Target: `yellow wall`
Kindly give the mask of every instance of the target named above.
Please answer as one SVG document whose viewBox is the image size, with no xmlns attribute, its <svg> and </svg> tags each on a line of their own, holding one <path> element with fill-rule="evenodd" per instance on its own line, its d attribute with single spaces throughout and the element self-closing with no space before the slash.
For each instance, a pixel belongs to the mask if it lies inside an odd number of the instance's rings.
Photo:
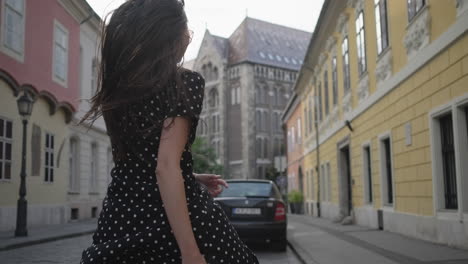
<svg viewBox="0 0 468 264">
<path fill-rule="evenodd" d="M 353 207 L 361 207 L 364 203 L 362 175 L 363 171 L 362 144 L 370 140 L 371 145 L 373 192 L 373 208 L 382 208 L 380 182 L 380 156 L 379 135 L 387 132 L 391 132 L 395 189 L 394 210 L 401 212 L 428 216 L 434 214 L 433 203 L 433 191 L 428 113 L 435 108 L 457 97 L 468 93 L 468 35 L 465 35 L 443 51 L 376 103 L 352 121 L 353 133 L 345 127 L 338 131 L 321 144 L 320 149 L 321 165 L 330 161 L 332 180 L 332 202 L 338 204 L 339 200 L 338 185 L 337 143 L 346 137 L 350 136 L 352 176 L 354 183 L 352 190 Z M 392 54 L 393 77 L 411 63 L 407 58 L 404 40 L 408 27 L 406 1 L 402 0 L 394 1 L 388 1 L 389 43 Z M 442 35 L 456 20 L 455 0 L 438 1 L 430 0 L 428 6 L 431 18 L 430 35 L 430 45 Z M 375 72 L 377 57 L 374 9 L 374 1 L 366 0 L 365 5 L 366 55 L 369 83 L 369 94 L 371 95 L 377 91 Z M 353 95 L 353 110 L 359 106 L 357 95 L 357 85 L 358 81 L 356 35 L 354 9 L 347 8 L 343 11 L 349 13 L 348 30 L 350 53 L 351 91 Z M 342 36 L 335 31 L 338 69 L 338 82 L 340 118 L 344 123 L 341 106 L 343 95 L 343 83 L 341 46 Z M 309 134 L 305 141 L 304 171 L 316 167 L 315 151 L 306 152 L 315 142 Z M 327 68 L 329 72 L 329 105 L 332 110 L 331 56 L 330 55 L 324 65 L 316 65 L 320 70 L 316 75 L 323 86 L 323 68 Z M 405 126 L 408 122 L 412 124 L 412 145 L 405 146 Z M 306 97 L 312 93 L 314 86 L 301 89 Z M 324 43 L 316 43 L 324 47 L 322 52 L 326 53 Z M 312 83 L 312 74 L 306 77 Z M 307 102 L 303 100 L 303 105 L 307 108 Z M 316 184 L 316 174 L 314 170 L 314 181 Z M 320 132 L 325 134 L 325 128 Z M 317 191 L 317 184 L 313 187 Z"/>
<path fill-rule="evenodd" d="M 68 136 L 68 130 L 65 121 L 65 114 L 59 110 L 54 115 L 50 115 L 50 109 L 48 104 L 44 99 L 40 98 L 34 103 L 33 112 L 28 123 L 27 146 L 27 154 L 26 171 L 27 175 L 26 182 L 28 204 L 32 205 L 37 204 L 62 204 L 66 203 L 66 193 L 68 189 L 68 144 L 65 142 L 61 152 L 60 167 L 57 167 L 57 159 L 60 147 Z M 19 195 L 22 141 L 22 123 L 18 113 L 16 99 L 12 91 L 4 81 L 0 80 L 0 103 L 1 109 L 0 116 L 7 118 L 13 121 L 12 172 L 12 176 L 10 181 L 0 181 L 0 191 L 2 198 L 0 201 L 0 206 L 15 206 Z M 31 135 L 33 122 L 41 127 L 41 142 L 42 146 L 41 174 L 40 176 L 31 176 Z M 55 135 L 55 145 L 54 160 L 55 164 L 54 179 L 54 183 L 46 183 L 44 180 L 44 164 L 45 156 L 44 152 L 45 138 L 45 131 Z"/>
</svg>

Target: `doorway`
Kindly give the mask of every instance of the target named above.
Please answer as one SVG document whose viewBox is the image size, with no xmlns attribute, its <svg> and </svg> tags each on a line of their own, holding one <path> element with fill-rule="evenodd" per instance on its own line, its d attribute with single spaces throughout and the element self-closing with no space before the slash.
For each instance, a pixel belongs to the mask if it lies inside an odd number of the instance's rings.
<svg viewBox="0 0 468 264">
<path fill-rule="evenodd" d="M 351 176 L 351 164 L 349 140 L 345 140 L 343 143 L 338 145 L 338 163 L 339 171 L 340 193 L 340 213 L 345 217 L 350 216 L 353 209 L 352 202 L 352 184 L 353 184 Z"/>
</svg>

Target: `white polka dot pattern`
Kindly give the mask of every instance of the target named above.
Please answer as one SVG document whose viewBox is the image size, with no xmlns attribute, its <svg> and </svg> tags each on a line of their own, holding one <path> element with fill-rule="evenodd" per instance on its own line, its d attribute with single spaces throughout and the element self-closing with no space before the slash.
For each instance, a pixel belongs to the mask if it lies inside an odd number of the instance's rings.
<svg viewBox="0 0 468 264">
<path fill-rule="evenodd" d="M 202 109 L 204 89 L 204 80 L 198 73 L 190 72 L 182 76 L 187 89 L 184 100 L 175 106 L 168 105 L 167 101 L 158 94 L 144 99 L 142 103 L 136 104 L 129 115 L 122 117 L 122 122 L 128 122 L 125 142 L 131 150 L 126 155 L 126 159 L 118 159 L 111 173 L 112 179 L 99 217 L 97 229 L 93 236 L 93 244 L 83 252 L 80 264 L 115 263 L 142 264 L 159 263 L 164 264 L 181 263 L 180 251 L 169 224 L 159 192 L 155 171 L 157 163 L 157 152 L 161 132 L 159 128 L 144 135 L 137 133 L 138 129 L 147 128 L 169 117 L 180 116 L 193 116 L 189 142 L 185 148 L 180 162 L 186 191 L 188 208 L 194 234 L 201 252 L 209 264 L 227 263 L 258 264 L 258 260 L 252 252 L 240 239 L 221 208 L 198 183 L 193 176 L 190 147 L 194 140 L 199 115 Z"/>
</svg>

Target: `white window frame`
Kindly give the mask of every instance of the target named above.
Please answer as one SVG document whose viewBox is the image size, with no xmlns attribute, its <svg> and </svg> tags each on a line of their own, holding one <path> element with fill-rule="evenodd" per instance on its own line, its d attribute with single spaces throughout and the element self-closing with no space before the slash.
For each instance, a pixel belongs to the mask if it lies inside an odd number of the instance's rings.
<svg viewBox="0 0 468 264">
<path fill-rule="evenodd" d="M 69 87 L 68 86 L 68 75 L 69 53 L 69 32 L 60 22 L 55 19 L 54 20 L 53 34 L 52 47 L 52 80 L 65 88 Z M 62 80 L 57 76 L 55 71 L 56 59 L 56 52 L 55 50 L 57 37 L 56 32 L 57 29 L 62 31 L 65 33 L 66 37 L 66 48 L 65 57 L 66 59 L 64 64 L 65 70 L 65 76 L 64 80 Z"/>
<path fill-rule="evenodd" d="M 69 193 L 79 193 L 80 189 L 80 171 L 79 167 L 80 165 L 79 161 L 80 155 L 80 140 L 76 137 L 71 137 L 69 141 Z M 72 141 L 76 145 L 74 150 L 73 148 L 72 150 Z"/>
<path fill-rule="evenodd" d="M 14 150 L 13 146 L 14 128 L 14 124 L 13 120 L 0 116 L 0 119 L 3 120 L 4 124 L 4 132 L 3 130 L 4 136 L 0 137 L 0 141 L 3 142 L 3 147 L 0 149 L 3 153 L 1 161 L 3 165 L 0 169 L 2 170 L 2 178 L 0 178 L 0 182 L 11 182 L 13 171 L 13 150 Z M 5 156 L 6 158 L 4 149 L 5 150 L 6 149 L 5 144 L 7 143 L 11 144 L 11 159 L 6 161 Z M 11 122 L 12 126 L 12 137 L 7 139 L 6 135 L 6 122 Z M 8 179 L 5 178 L 5 163 L 9 163 L 10 165 L 10 178 Z"/>
<path fill-rule="evenodd" d="M 395 187 L 394 154 L 393 140 L 392 136 L 391 131 L 389 131 L 382 134 L 378 136 L 379 142 L 380 168 L 380 174 L 381 200 L 382 208 L 389 210 L 394 210 L 396 202 L 396 197 L 395 195 L 396 191 Z M 388 193 L 387 177 L 388 177 L 386 170 L 385 164 L 386 160 L 386 155 L 383 141 L 389 138 L 390 144 L 390 157 L 391 161 L 392 183 L 392 195 L 393 203 L 390 204 L 387 199 Z"/>
<path fill-rule="evenodd" d="M 46 131 L 45 135 L 44 146 L 44 163 L 45 161 L 44 170 L 44 181 L 45 183 L 49 183 L 51 184 L 55 182 L 55 175 L 56 177 L 55 168 L 56 164 L 55 164 L 54 160 L 56 157 L 55 153 L 55 149 L 56 143 L 55 136 L 53 133 Z M 51 147 L 51 143 L 50 138 L 51 136 L 53 140 L 53 147 Z M 49 146 L 47 146 L 47 137 L 49 137 Z M 48 154 L 50 158 L 46 159 L 46 157 Z M 53 175 L 52 180 L 51 178 L 51 174 Z M 52 153 L 52 160 L 50 157 Z M 46 176 L 46 170 L 47 172 L 47 179 Z M 47 162 L 48 159 L 48 164 Z"/>
<path fill-rule="evenodd" d="M 6 25 L 5 21 L 6 17 L 6 0 L 0 0 L 1 2 L 1 16 L 0 29 L 1 27 L 0 34 L 0 50 L 5 54 L 9 56 L 17 61 L 21 63 L 24 63 L 25 48 L 25 35 L 26 29 L 25 31 L 26 17 L 26 1 L 24 0 L 14 0 L 17 1 L 23 1 L 22 25 L 21 30 L 22 28 L 22 50 L 19 52 L 7 46 L 4 42 L 4 38 L 6 29 Z"/>
<path fill-rule="evenodd" d="M 436 108 L 429 113 L 430 132 L 431 142 L 432 172 L 433 177 L 434 213 L 438 218 L 444 219 L 461 221 L 465 218 L 468 218 L 468 179 L 461 175 L 468 175 L 468 164 L 464 161 L 463 157 L 467 157 L 468 153 L 468 133 L 464 108 L 468 106 L 468 94 L 458 97 L 447 103 Z M 442 115 L 452 112 L 455 153 L 458 209 L 445 209 L 444 185 L 443 172 L 443 165 L 441 155 L 440 129 L 438 120 Z"/>
<path fill-rule="evenodd" d="M 372 148 L 371 141 L 367 141 L 362 144 L 362 168 L 363 192 L 364 198 L 363 200 L 364 204 L 368 205 L 372 205 L 374 202 L 374 197 L 373 197 L 375 192 L 373 186 L 372 171 L 373 173 L 372 160 Z M 370 160 L 368 160 L 366 154 L 365 149 L 369 147 Z M 371 170 L 371 175 L 368 174 L 368 170 L 367 169 L 369 165 Z M 369 186 L 372 190 L 370 194 L 369 190 Z M 369 182 L 369 177 L 371 178 L 371 182 Z"/>
</svg>

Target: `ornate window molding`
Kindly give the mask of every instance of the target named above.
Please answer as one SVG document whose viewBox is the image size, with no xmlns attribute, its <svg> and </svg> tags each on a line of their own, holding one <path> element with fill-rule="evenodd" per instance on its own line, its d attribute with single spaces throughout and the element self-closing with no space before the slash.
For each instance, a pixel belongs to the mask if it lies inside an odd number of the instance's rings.
<svg viewBox="0 0 468 264">
<path fill-rule="evenodd" d="M 348 0 L 347 5 L 350 8 L 354 8 L 355 10 L 355 17 L 356 15 L 356 18 L 360 11 L 364 10 L 365 1 L 363 0 Z"/>
<path fill-rule="evenodd" d="M 339 17 L 337 23 L 335 31 L 341 33 L 342 36 L 346 36 L 348 33 L 348 25 L 349 15 L 346 13 L 341 13 Z"/>
<path fill-rule="evenodd" d="M 357 91 L 359 103 L 365 100 L 369 95 L 369 77 L 367 73 L 365 73 L 361 78 L 359 81 L 357 89 Z"/>
<path fill-rule="evenodd" d="M 343 98 L 342 105 L 342 110 L 345 115 L 351 112 L 352 108 L 352 97 L 351 93 L 347 93 Z"/>
<path fill-rule="evenodd" d="M 407 33 L 404 39 L 404 44 L 407 52 L 408 60 L 412 59 L 417 53 L 429 44 L 430 40 L 430 36 L 431 20 L 430 16 L 428 2 L 423 9 L 410 23 L 407 28 Z"/>
<path fill-rule="evenodd" d="M 457 0 L 456 3 L 457 13 L 457 17 L 462 16 L 460 15 L 468 14 L 468 0 Z"/>
<path fill-rule="evenodd" d="M 393 63 L 392 56 L 392 52 L 391 48 L 388 48 L 387 50 L 383 52 L 379 58 L 378 58 L 375 72 L 377 85 L 377 88 L 384 82 L 390 78 L 393 73 L 392 64 Z"/>
</svg>

